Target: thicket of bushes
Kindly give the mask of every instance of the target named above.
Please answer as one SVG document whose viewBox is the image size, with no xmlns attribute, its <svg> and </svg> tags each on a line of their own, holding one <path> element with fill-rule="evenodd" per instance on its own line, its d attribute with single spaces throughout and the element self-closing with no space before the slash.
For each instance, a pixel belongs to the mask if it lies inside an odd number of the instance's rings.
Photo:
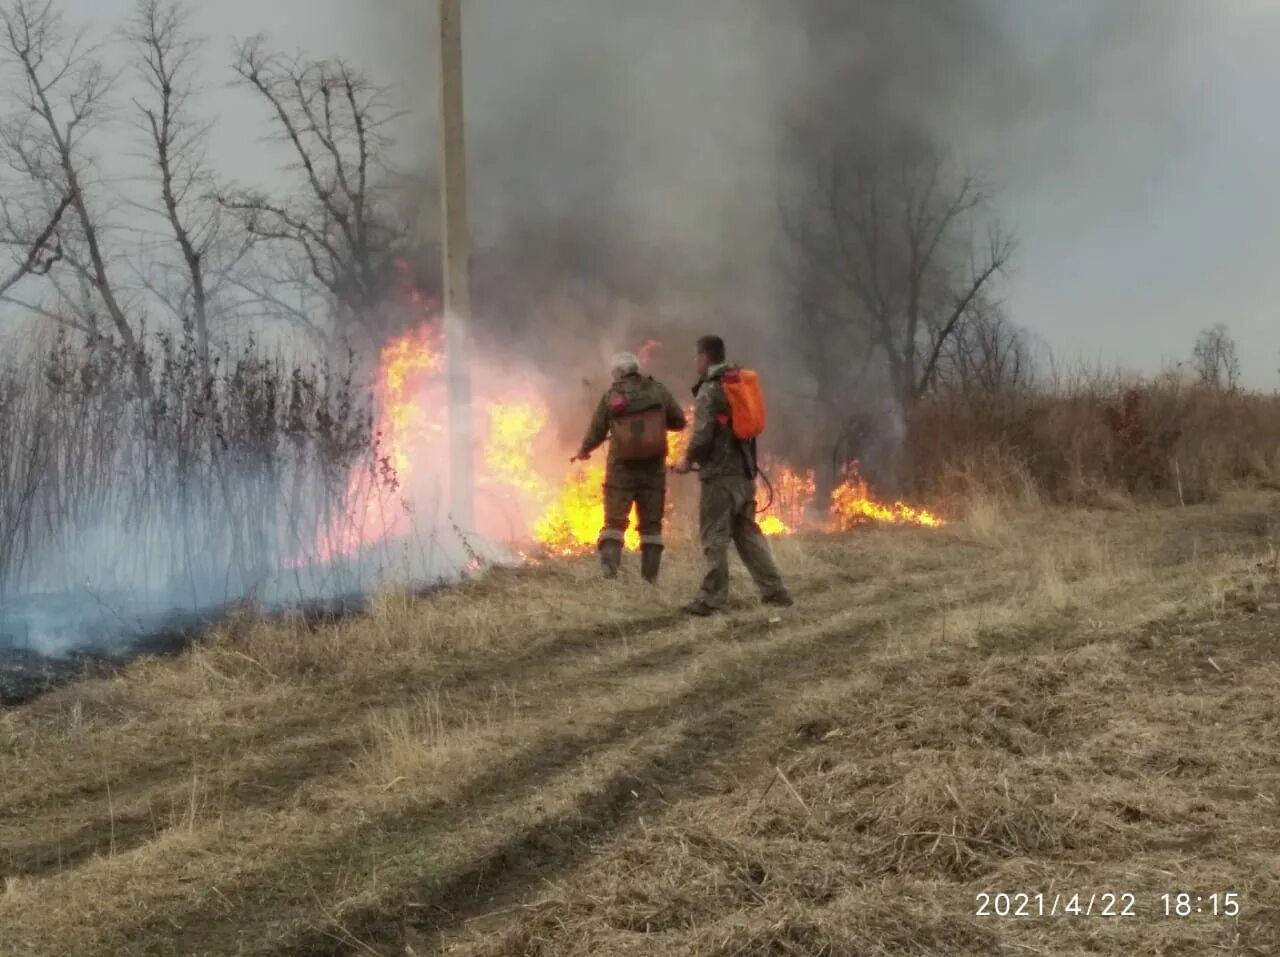
<svg viewBox="0 0 1280 957">
<path fill-rule="evenodd" d="M 947 391 L 928 396 L 911 414 L 904 465 L 915 492 L 934 499 L 978 492 L 1016 498 L 1033 495 L 1053 503 L 1087 505 L 1120 499 L 1188 504 L 1211 500 L 1233 485 L 1280 481 L 1280 396 L 1210 386 L 1169 374 L 1143 379 L 1115 375 L 1083 373 L 1042 384 L 971 392 Z"/>
<path fill-rule="evenodd" d="M 251 341 L 240 352 L 216 358 L 207 373 L 202 369 L 194 336 L 189 329 L 177 336 L 156 336 L 146 356 L 147 385 L 139 385 L 126 350 L 109 340 L 82 342 L 59 337 L 35 354 L 37 361 L 12 362 L 0 370 L 0 591 L 65 587 L 91 571 L 97 581 L 147 580 L 170 592 L 187 590 L 194 601 L 244 593 L 290 558 L 310 551 L 318 532 L 339 525 L 352 467 L 366 461 L 376 482 L 376 443 L 368 401 L 353 384 L 353 366 L 292 366 L 277 358 L 266 358 Z"/>
</svg>

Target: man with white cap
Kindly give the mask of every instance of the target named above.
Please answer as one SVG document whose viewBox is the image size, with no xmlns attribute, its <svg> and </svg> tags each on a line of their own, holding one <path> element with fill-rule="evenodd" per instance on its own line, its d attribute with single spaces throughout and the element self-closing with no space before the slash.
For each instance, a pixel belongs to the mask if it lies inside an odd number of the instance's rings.
<svg viewBox="0 0 1280 957">
<path fill-rule="evenodd" d="M 612 383 L 600 400 L 574 461 L 584 461 L 608 438 L 609 448 L 603 491 L 605 518 L 597 544 L 605 577 L 617 576 L 632 504 L 636 507 L 640 538 L 642 578 L 656 584 L 664 547 L 663 532 L 667 475 L 667 431 L 683 431 L 687 418 L 670 391 L 659 381 L 641 374 L 639 361 L 633 353 L 616 353 L 610 364 Z"/>
</svg>

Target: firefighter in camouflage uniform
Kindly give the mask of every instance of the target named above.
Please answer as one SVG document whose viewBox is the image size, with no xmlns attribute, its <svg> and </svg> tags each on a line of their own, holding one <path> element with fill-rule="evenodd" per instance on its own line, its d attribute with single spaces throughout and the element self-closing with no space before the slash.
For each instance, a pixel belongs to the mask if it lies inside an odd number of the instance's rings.
<svg viewBox="0 0 1280 957">
<path fill-rule="evenodd" d="M 654 378 L 640 374 L 638 358 L 631 353 L 619 353 L 611 362 L 612 387 L 601 397 L 578 453 L 570 461 L 584 461 L 608 438 L 609 448 L 604 485 L 604 525 L 597 544 L 605 577 L 616 577 L 621 560 L 624 538 L 633 502 L 637 511 L 642 578 L 656 584 L 664 547 L 663 526 L 666 497 L 667 431 L 683 431 L 687 418 L 669 390 Z"/>
<path fill-rule="evenodd" d="M 757 471 L 755 440 L 738 440 L 731 426 L 730 407 L 722 381 L 727 370 L 735 368 L 726 362 L 724 341 L 715 335 L 698 339 L 696 357 L 699 379 L 693 390 L 696 399 L 693 430 L 683 459 L 673 469 L 682 475 L 697 466 L 700 483 L 699 530 L 707 568 L 698 597 L 682 608 L 688 614 L 706 616 L 722 611 L 728 599 L 729 583 L 728 549 L 733 544 L 761 594 L 762 601 L 767 605 L 788 606 L 794 604 L 776 566 L 770 545 L 757 522 L 755 491 Z"/>
</svg>

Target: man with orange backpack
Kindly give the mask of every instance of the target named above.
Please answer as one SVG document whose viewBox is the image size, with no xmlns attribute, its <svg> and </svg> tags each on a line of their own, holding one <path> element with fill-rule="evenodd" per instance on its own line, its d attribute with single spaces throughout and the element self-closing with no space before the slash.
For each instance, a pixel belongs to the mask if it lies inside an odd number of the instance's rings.
<svg viewBox="0 0 1280 957">
<path fill-rule="evenodd" d="M 756 438 L 764 427 L 765 411 L 756 373 L 726 363 L 724 341 L 710 334 L 697 340 L 696 361 L 699 379 L 693 390 L 696 399 L 693 430 L 683 458 L 673 469 L 683 475 L 697 466 L 700 480 L 700 536 L 707 568 L 698 597 L 683 607 L 685 613 L 704 617 L 722 611 L 727 601 L 729 581 L 728 550 L 732 542 L 767 605 L 788 606 L 793 604 L 775 563 L 769 543 L 756 521 Z"/>
</svg>

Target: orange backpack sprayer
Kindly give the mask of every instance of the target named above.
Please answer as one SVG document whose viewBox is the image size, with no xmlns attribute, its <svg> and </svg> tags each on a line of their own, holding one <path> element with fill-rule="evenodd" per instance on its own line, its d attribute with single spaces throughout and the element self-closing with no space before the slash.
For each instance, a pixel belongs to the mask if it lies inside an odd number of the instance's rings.
<svg viewBox="0 0 1280 957">
<path fill-rule="evenodd" d="M 765 402 L 756 370 L 732 368 L 725 371 L 722 377 L 722 386 L 730 408 L 732 427 L 735 437 L 743 441 L 755 439 L 764 431 L 767 416 Z"/>
<path fill-rule="evenodd" d="M 768 477 L 760 468 L 755 452 L 754 441 L 764 430 L 767 419 L 766 406 L 757 371 L 751 369 L 731 368 L 722 373 L 721 382 L 725 396 L 730 408 L 730 424 L 736 438 L 751 445 L 751 457 L 756 467 L 756 473 L 763 481 L 770 496 L 763 507 L 757 510 L 757 515 L 767 511 L 773 504 L 774 490 Z"/>
</svg>

